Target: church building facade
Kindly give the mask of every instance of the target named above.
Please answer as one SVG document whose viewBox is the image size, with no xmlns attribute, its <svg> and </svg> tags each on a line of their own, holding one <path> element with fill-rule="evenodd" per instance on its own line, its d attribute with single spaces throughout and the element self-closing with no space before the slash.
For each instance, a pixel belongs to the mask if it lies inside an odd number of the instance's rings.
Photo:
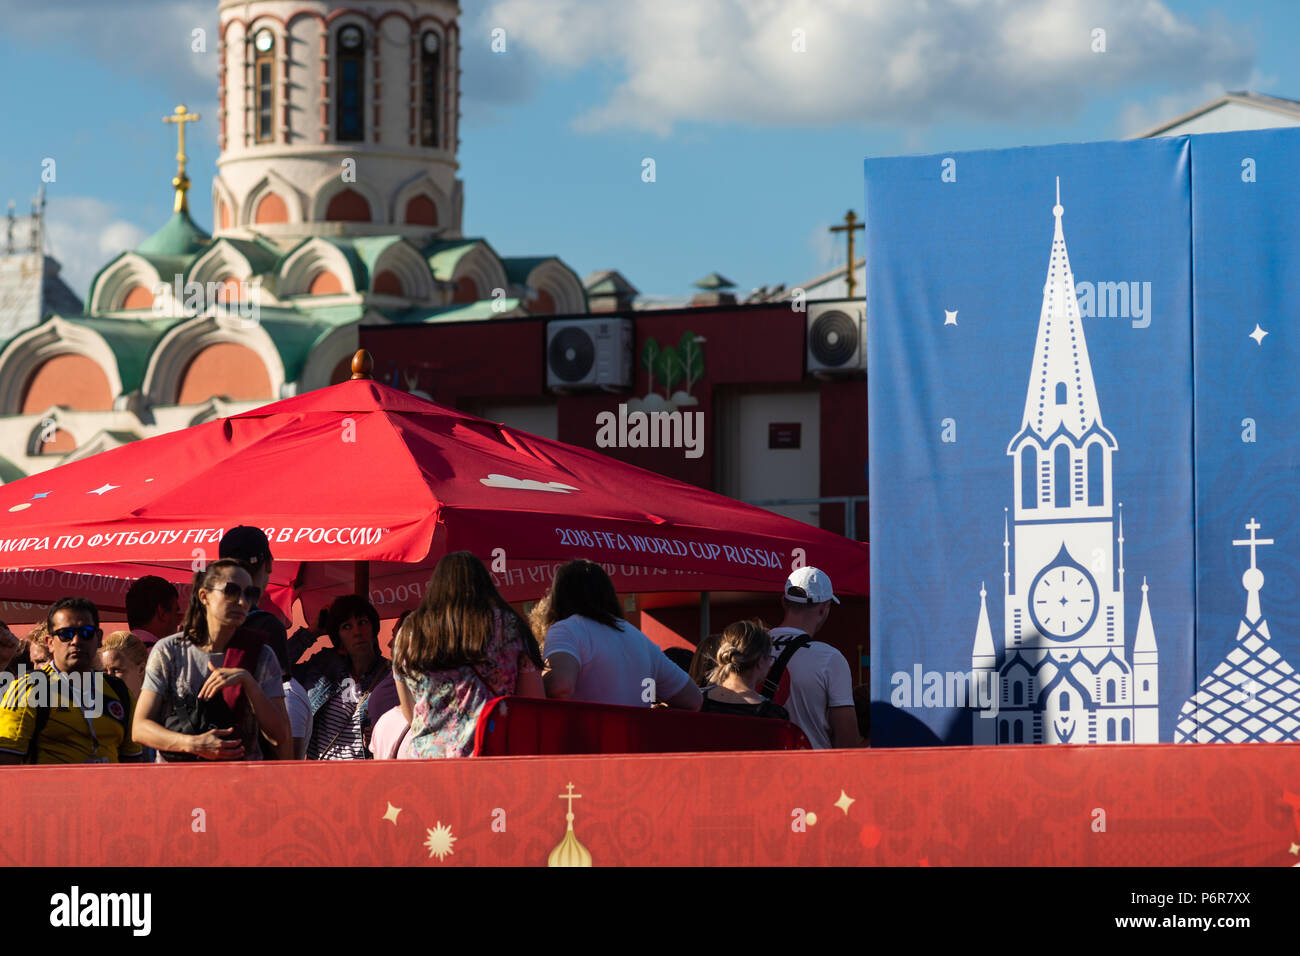
<svg viewBox="0 0 1300 956">
<path fill-rule="evenodd" d="M 574 271 L 556 256 L 503 257 L 485 239 L 463 235 L 464 186 L 458 175 L 459 81 L 458 6 L 450 0 L 378 0 L 361 7 L 331 0 L 224 0 L 219 4 L 218 168 L 211 185 L 213 231 L 201 228 L 190 215 L 184 144 L 185 127 L 200 118 L 180 106 L 168 120 L 179 128 L 180 145 L 173 218 L 140 245 L 109 261 L 92 280 L 84 309 L 33 317 L 0 340 L 0 473 L 11 479 L 131 441 L 234 413 L 345 379 L 361 325 L 409 324 L 588 312 L 586 292 Z"/>
</svg>

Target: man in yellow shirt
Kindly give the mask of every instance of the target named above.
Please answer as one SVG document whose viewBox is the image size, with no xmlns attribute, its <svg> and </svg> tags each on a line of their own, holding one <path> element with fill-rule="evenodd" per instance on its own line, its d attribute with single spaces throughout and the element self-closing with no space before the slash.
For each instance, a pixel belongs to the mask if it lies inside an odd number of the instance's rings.
<svg viewBox="0 0 1300 956">
<path fill-rule="evenodd" d="M 0 699 L 0 764 L 103 763 L 140 760 L 143 748 L 130 737 L 133 701 L 123 682 L 93 669 L 102 636 L 97 606 L 85 598 L 63 598 L 53 604 L 47 616 L 51 662 L 9 683 Z"/>
</svg>

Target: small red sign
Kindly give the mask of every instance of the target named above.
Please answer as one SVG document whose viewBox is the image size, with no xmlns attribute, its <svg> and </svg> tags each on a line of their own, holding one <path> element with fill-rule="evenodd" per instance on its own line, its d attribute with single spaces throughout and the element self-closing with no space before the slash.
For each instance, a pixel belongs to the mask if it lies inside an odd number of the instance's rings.
<svg viewBox="0 0 1300 956">
<path fill-rule="evenodd" d="M 769 449 L 799 449 L 801 445 L 801 423 L 769 423 Z"/>
</svg>

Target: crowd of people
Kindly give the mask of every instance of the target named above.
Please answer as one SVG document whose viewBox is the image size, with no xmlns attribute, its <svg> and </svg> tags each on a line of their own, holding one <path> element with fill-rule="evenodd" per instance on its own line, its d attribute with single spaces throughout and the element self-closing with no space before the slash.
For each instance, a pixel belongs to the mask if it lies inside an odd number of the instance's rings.
<svg viewBox="0 0 1300 956">
<path fill-rule="evenodd" d="M 558 568 L 550 589 L 525 619 L 500 596 L 485 565 L 470 552 L 449 553 L 437 565 L 421 602 L 397 620 L 389 658 L 380 646 L 380 615 L 365 596 L 343 595 L 332 602 L 315 623 L 290 635 L 279 617 L 259 606 L 274 566 L 269 542 L 261 529 L 234 527 L 221 540 L 218 559 L 196 573 L 185 609 L 173 584 L 153 575 L 136 581 L 125 597 L 128 630 L 102 635 L 99 608 L 83 597 L 66 597 L 51 605 L 45 621 L 20 641 L 0 622 L 0 763 L 62 763 L 127 761 L 409 759 L 470 756 L 478 720 L 489 700 L 510 695 L 643 707 L 648 706 L 792 721 L 816 748 L 860 746 L 867 740 L 864 688 L 852 687 L 848 662 L 834 646 L 814 639 L 838 601 L 824 572 L 806 566 L 789 575 L 781 597 L 783 621 L 769 630 L 760 620 L 740 620 L 701 641 L 696 650 L 662 650 L 626 619 L 612 581 L 600 565 L 580 559 Z M 82 693 L 55 694 L 57 686 L 83 688 Z M 330 645 L 304 656 L 323 637 Z"/>
</svg>

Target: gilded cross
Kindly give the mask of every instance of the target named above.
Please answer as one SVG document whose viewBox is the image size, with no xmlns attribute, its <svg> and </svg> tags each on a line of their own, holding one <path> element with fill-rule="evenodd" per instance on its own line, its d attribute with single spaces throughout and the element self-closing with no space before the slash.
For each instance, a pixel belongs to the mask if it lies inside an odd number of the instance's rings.
<svg viewBox="0 0 1300 956">
<path fill-rule="evenodd" d="M 189 112 L 185 104 L 176 107 L 172 115 L 163 118 L 163 122 L 176 124 L 178 129 L 178 174 L 171 182 L 176 190 L 174 205 L 174 212 L 188 212 L 187 192 L 191 184 L 186 174 L 185 166 L 187 159 L 185 148 L 185 123 L 196 122 L 201 118 L 199 114 Z"/>
<path fill-rule="evenodd" d="M 573 820 L 573 801 L 582 799 L 582 794 L 573 792 L 573 782 L 569 779 L 569 786 L 564 790 L 568 790 L 568 793 L 560 793 L 560 800 L 568 800 L 569 809 L 567 814 L 564 815 Z"/>
<path fill-rule="evenodd" d="M 853 299 L 856 284 L 855 273 L 854 238 L 854 232 L 858 230 L 865 230 L 865 224 L 858 221 L 854 212 L 850 210 L 846 213 L 844 225 L 829 227 L 832 233 L 843 232 L 847 233 L 847 248 L 848 256 L 847 279 L 847 297 Z"/>
</svg>

